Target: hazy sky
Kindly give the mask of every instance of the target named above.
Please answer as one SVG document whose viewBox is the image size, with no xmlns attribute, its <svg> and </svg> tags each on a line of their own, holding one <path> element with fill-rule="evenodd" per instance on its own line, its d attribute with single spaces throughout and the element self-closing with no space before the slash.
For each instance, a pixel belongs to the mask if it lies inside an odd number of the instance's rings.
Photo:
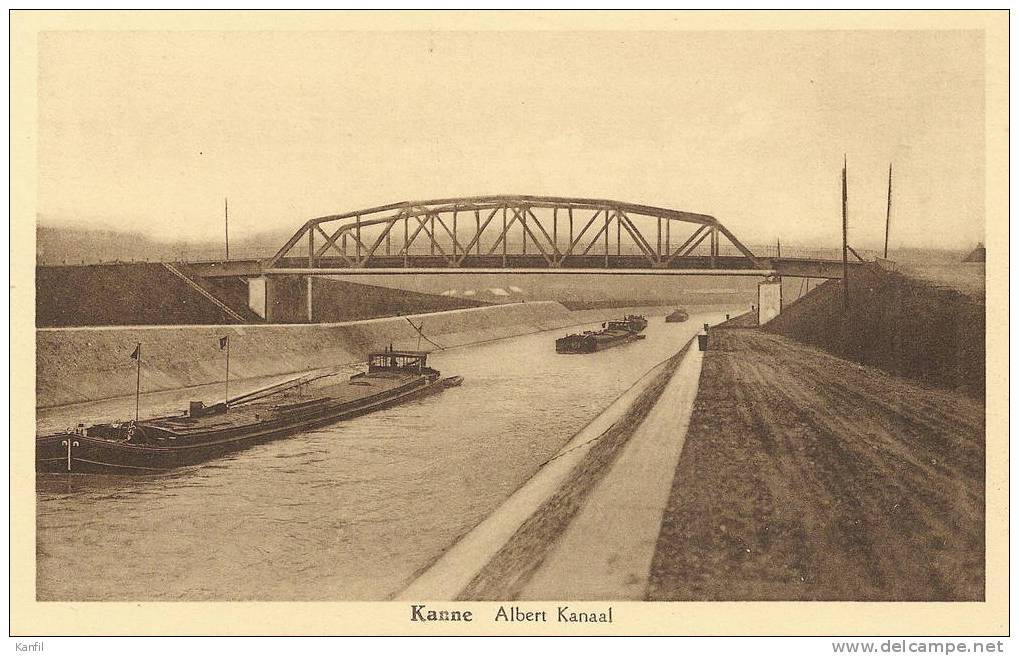
<svg viewBox="0 0 1019 656">
<path fill-rule="evenodd" d="M 840 243 L 840 174 L 843 152 L 849 157 L 851 244 L 877 248 L 883 238 L 887 166 L 894 161 L 893 246 L 960 246 L 984 239 L 984 44 L 981 32 L 757 32 L 440 33 L 254 32 L 51 32 L 40 35 L 39 212 L 43 219 L 142 230 L 158 238 L 220 238 L 223 196 L 230 197 L 232 235 L 298 226 L 310 217 L 396 201 L 500 193 L 588 196 L 659 205 L 715 215 L 747 244 L 811 242 Z"/>
</svg>

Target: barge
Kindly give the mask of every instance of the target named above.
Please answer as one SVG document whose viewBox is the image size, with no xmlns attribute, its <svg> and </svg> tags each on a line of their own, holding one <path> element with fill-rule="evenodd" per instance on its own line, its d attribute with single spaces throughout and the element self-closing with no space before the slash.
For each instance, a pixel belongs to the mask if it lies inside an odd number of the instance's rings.
<svg viewBox="0 0 1019 656">
<path fill-rule="evenodd" d="M 665 321 L 669 323 L 680 322 L 684 322 L 688 320 L 689 316 L 688 312 L 684 309 L 678 308 L 670 314 L 666 316 Z"/>
<path fill-rule="evenodd" d="M 193 400 L 188 410 L 180 414 L 144 420 L 82 426 L 62 433 L 36 437 L 36 472 L 64 472 L 131 475 L 163 473 L 180 467 L 197 464 L 247 447 L 418 399 L 461 384 L 463 377 L 440 378 L 440 372 L 427 366 L 427 353 L 416 351 L 396 351 L 391 349 L 369 355 L 367 371 L 339 380 L 332 374 L 281 389 L 278 386 L 209 406 Z"/>
<path fill-rule="evenodd" d="M 586 331 L 582 333 L 568 335 L 556 340 L 556 353 L 591 353 L 645 338 L 641 333 L 647 327 L 647 321 L 645 317 L 636 315 L 628 315 L 622 319 L 604 322 L 600 331 Z"/>
</svg>

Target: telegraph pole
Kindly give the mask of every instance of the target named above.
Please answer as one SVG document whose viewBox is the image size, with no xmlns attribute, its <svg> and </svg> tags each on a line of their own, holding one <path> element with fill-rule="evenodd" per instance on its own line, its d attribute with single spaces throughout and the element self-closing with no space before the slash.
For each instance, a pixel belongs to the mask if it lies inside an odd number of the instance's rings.
<svg viewBox="0 0 1019 656">
<path fill-rule="evenodd" d="M 228 199 L 224 197 L 224 211 L 225 233 L 225 240 L 226 260 L 229 260 L 229 235 L 228 212 Z"/>
<path fill-rule="evenodd" d="M 842 229 L 843 243 L 842 248 L 843 270 L 843 301 L 844 311 L 848 314 L 849 307 L 848 270 L 848 222 L 847 199 L 847 159 L 844 154 L 844 166 L 842 172 Z"/>
<path fill-rule="evenodd" d="M 886 217 L 886 226 L 884 248 L 884 253 L 883 257 L 887 260 L 888 254 L 889 228 L 890 224 L 890 214 L 892 202 L 892 166 L 891 162 L 889 166 L 888 179 L 887 204 Z"/>
</svg>

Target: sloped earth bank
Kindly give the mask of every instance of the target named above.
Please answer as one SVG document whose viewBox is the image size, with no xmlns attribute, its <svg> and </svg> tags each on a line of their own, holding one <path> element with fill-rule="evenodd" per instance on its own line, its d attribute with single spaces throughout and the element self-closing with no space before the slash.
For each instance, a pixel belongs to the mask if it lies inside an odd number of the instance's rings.
<svg viewBox="0 0 1019 656">
<path fill-rule="evenodd" d="M 392 345 L 397 348 L 440 350 L 612 319 L 632 312 L 650 315 L 670 313 L 671 309 L 649 307 L 571 312 L 556 302 L 540 301 L 330 324 L 159 326 L 114 326 L 36 330 L 36 406 L 42 408 L 134 395 L 136 382 L 135 361 L 129 357 L 138 342 L 142 344 L 141 389 L 145 393 L 219 383 L 224 377 L 224 352 L 218 347 L 221 336 L 230 336 L 230 373 L 232 381 L 278 376 L 365 361 L 368 352 Z"/>
<path fill-rule="evenodd" d="M 781 336 L 752 330 L 714 329 L 703 363 L 699 391 L 657 544 L 647 596 L 652 600 L 982 600 L 984 593 L 984 405 L 976 399 L 930 388 L 848 361 Z"/>
</svg>

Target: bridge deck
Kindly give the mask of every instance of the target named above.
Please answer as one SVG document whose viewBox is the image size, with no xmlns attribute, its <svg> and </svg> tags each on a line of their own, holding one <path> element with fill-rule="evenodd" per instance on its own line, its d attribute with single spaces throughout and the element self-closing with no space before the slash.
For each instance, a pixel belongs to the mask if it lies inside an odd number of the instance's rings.
<svg viewBox="0 0 1019 656">
<path fill-rule="evenodd" d="M 703 256 L 676 258 L 668 263 L 653 263 L 643 256 L 576 256 L 565 258 L 556 266 L 552 266 L 542 255 L 515 255 L 468 256 L 455 268 L 446 257 L 425 255 L 399 256 L 375 256 L 363 265 L 340 258 L 317 258 L 313 268 L 302 258 L 286 258 L 272 267 L 259 260 L 213 261 L 189 264 L 190 270 L 201 277 L 219 277 L 276 275 L 421 275 L 470 273 L 481 274 L 520 273 L 539 274 L 666 275 L 701 275 L 778 276 L 824 278 L 842 278 L 842 262 L 810 258 L 760 258 L 761 267 L 756 267 L 743 256 Z M 851 268 L 863 264 L 857 261 L 849 263 Z"/>
</svg>

